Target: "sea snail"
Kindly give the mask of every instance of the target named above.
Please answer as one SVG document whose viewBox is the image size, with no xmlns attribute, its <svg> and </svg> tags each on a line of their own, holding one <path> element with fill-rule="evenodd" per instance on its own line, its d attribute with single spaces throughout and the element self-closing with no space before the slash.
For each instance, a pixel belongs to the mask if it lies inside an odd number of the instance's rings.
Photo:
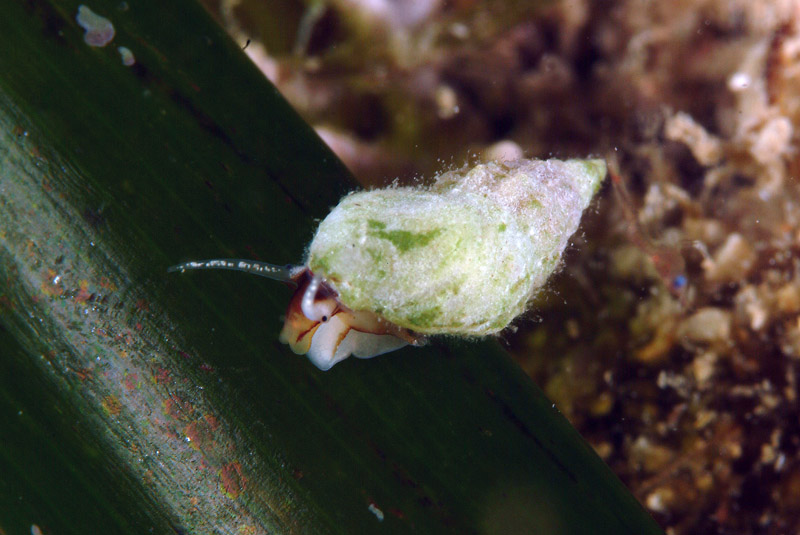
<svg viewBox="0 0 800 535">
<path fill-rule="evenodd" d="M 420 345 L 426 335 L 445 334 L 480 336 L 498 333 L 525 311 L 529 300 L 554 271 L 569 240 L 607 172 L 604 160 L 520 160 L 480 164 L 471 169 L 445 172 L 429 187 L 395 187 L 347 194 L 320 224 L 303 265 L 282 267 L 252 261 L 227 259 L 191 262 L 172 267 L 170 271 L 193 269 L 231 269 L 244 271 L 291 283 L 298 287 L 289 305 L 280 339 L 298 354 L 306 354 L 319 369 L 326 370 L 352 354 L 365 359 L 408 345 Z"/>
</svg>

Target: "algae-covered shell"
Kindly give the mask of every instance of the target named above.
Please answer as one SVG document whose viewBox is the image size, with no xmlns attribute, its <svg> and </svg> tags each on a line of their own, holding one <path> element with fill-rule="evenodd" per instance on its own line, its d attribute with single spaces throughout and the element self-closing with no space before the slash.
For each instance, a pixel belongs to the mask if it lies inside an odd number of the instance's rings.
<svg viewBox="0 0 800 535">
<path fill-rule="evenodd" d="M 309 247 L 307 265 L 311 272 L 325 280 L 338 294 L 339 301 L 352 310 L 368 311 L 398 326 L 423 334 L 487 335 L 499 332 L 526 309 L 527 302 L 555 269 L 571 235 L 577 230 L 582 214 L 599 187 L 607 171 L 603 160 L 519 160 L 510 162 L 481 164 L 464 173 L 455 171 L 442 174 L 430 188 L 392 188 L 348 194 L 322 222 Z"/>
<path fill-rule="evenodd" d="M 409 344 L 418 345 L 428 334 L 487 335 L 499 332 L 526 309 L 528 301 L 554 271 L 571 235 L 576 231 L 582 215 L 606 175 L 604 160 L 518 160 L 479 165 L 467 171 L 453 171 L 441 174 L 432 186 L 425 188 L 390 188 L 348 194 L 322 222 L 308 249 L 305 266 L 285 267 L 238 259 L 223 259 L 184 263 L 169 269 L 176 272 L 191 269 L 234 269 L 281 280 L 296 287 L 280 337 L 296 354 L 304 354 L 323 371 L 352 354 L 366 359 Z"/>
</svg>

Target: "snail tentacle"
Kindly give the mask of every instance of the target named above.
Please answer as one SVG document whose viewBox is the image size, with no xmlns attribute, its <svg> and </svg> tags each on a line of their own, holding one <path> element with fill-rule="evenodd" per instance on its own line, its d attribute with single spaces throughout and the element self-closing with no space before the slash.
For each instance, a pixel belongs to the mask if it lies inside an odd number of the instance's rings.
<svg viewBox="0 0 800 535">
<path fill-rule="evenodd" d="M 188 270 L 209 269 L 222 269 L 239 271 L 248 273 L 291 284 L 296 284 L 294 278 L 296 273 L 301 266 L 293 266 L 289 265 L 283 266 L 275 265 L 264 262 L 242 259 L 209 259 L 211 260 L 191 261 L 169 267 L 167 272 L 184 272 Z"/>
</svg>

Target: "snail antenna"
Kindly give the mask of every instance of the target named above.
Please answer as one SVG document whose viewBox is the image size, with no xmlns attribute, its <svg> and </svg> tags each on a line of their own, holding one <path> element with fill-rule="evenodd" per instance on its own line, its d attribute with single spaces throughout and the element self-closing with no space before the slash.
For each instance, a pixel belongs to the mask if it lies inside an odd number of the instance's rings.
<svg viewBox="0 0 800 535">
<path fill-rule="evenodd" d="M 241 259 L 210 259 L 212 260 L 191 261 L 169 267 L 167 272 L 184 272 L 188 270 L 207 269 L 220 269 L 240 271 L 261 276 L 271 279 L 294 284 L 293 275 L 297 271 L 297 266 L 288 265 L 282 266 L 275 265 L 263 262 Z"/>
</svg>

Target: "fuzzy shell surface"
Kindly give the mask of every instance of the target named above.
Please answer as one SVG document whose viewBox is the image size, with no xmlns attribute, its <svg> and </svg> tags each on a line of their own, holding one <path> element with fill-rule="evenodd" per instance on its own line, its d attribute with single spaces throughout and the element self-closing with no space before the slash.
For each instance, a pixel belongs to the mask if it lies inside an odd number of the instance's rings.
<svg viewBox="0 0 800 535">
<path fill-rule="evenodd" d="M 582 215 L 607 172 L 603 160 L 519 160 L 511 162 L 481 164 L 464 173 L 456 170 L 441 175 L 431 188 L 391 188 L 354 193 L 345 197 L 322 222 L 309 248 L 308 267 L 336 290 L 342 303 L 352 310 L 367 310 L 394 324 L 425 334 L 487 335 L 499 332 L 526 309 L 527 302 L 555 269 L 571 235 L 576 231 Z"/>
</svg>

